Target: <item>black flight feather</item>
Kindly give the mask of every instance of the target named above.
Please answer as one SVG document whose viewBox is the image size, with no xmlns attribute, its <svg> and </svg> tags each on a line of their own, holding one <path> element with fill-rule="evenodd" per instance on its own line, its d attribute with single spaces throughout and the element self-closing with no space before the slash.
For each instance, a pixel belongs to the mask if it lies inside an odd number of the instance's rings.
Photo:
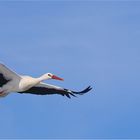
<svg viewBox="0 0 140 140">
<path fill-rule="evenodd" d="M 41 87 L 34 86 L 36 87 L 33 87 L 25 91 L 21 92 L 18 93 L 27 93 L 39 95 L 47 95 L 58 94 L 64 96 L 68 96 L 66 97 L 71 98 L 71 96 L 77 97 L 75 96 L 77 95 L 82 95 L 88 92 L 92 89 L 90 86 L 83 90 L 84 91 L 76 92 L 71 90 L 65 89 L 59 89 L 55 88 L 57 89 L 53 88 Z"/>
<path fill-rule="evenodd" d="M 10 81 L 10 80 L 5 79 L 5 76 L 4 78 L 3 74 L 0 73 L 0 87 L 1 87 L 6 84 L 6 83 Z"/>
</svg>

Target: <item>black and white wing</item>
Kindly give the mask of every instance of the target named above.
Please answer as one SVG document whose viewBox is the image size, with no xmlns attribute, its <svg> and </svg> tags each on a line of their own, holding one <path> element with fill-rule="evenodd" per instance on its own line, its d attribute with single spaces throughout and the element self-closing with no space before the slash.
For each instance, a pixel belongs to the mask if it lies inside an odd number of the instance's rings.
<svg viewBox="0 0 140 140">
<path fill-rule="evenodd" d="M 78 95 L 82 95 L 86 93 L 92 89 L 90 86 L 83 90 L 84 91 L 77 92 L 67 89 L 66 89 L 56 86 L 53 85 L 43 83 L 39 84 L 25 91 L 21 92 L 18 93 L 27 93 L 39 95 L 47 95 L 58 94 L 64 96 L 68 96 L 66 97 L 71 98 L 71 96 L 77 97 L 75 96 Z"/>
<path fill-rule="evenodd" d="M 0 63 L 0 87 L 1 87 L 9 81 L 15 78 L 18 79 L 20 78 L 20 76 L 8 68 L 3 64 Z"/>
</svg>

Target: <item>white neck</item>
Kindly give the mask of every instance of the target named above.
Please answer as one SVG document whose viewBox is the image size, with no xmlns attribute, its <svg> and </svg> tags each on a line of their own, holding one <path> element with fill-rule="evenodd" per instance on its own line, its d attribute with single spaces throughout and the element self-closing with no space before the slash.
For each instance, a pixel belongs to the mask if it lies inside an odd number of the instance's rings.
<svg viewBox="0 0 140 140">
<path fill-rule="evenodd" d="M 50 77 L 49 77 L 45 74 L 43 75 L 38 78 L 37 78 L 40 82 L 46 80 L 50 79 Z"/>
</svg>

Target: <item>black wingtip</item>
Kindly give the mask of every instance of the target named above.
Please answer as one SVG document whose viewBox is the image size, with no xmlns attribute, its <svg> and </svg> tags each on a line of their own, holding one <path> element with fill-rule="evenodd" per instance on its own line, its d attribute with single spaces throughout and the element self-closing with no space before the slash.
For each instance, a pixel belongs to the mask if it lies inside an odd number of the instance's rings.
<svg viewBox="0 0 140 140">
<path fill-rule="evenodd" d="M 90 91 L 92 88 L 93 87 L 89 86 L 83 90 L 79 92 L 74 91 L 66 89 L 64 89 L 65 93 L 61 94 L 61 95 L 65 96 L 64 95 L 68 97 L 70 100 L 71 96 L 76 97 L 78 97 L 75 95 L 82 95 Z"/>
<path fill-rule="evenodd" d="M 72 91 L 75 95 L 76 94 L 82 95 L 90 91 L 92 88 L 93 87 L 89 86 L 82 91 L 78 92 Z"/>
</svg>

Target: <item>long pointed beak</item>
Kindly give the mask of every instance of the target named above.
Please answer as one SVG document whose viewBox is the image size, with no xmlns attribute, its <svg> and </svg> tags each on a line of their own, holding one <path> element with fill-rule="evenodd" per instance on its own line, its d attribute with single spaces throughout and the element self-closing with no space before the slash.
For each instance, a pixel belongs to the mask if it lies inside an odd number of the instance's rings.
<svg viewBox="0 0 140 140">
<path fill-rule="evenodd" d="M 62 80 L 65 80 L 61 78 L 55 75 L 54 76 L 53 74 L 52 79 L 64 81 Z"/>
</svg>

